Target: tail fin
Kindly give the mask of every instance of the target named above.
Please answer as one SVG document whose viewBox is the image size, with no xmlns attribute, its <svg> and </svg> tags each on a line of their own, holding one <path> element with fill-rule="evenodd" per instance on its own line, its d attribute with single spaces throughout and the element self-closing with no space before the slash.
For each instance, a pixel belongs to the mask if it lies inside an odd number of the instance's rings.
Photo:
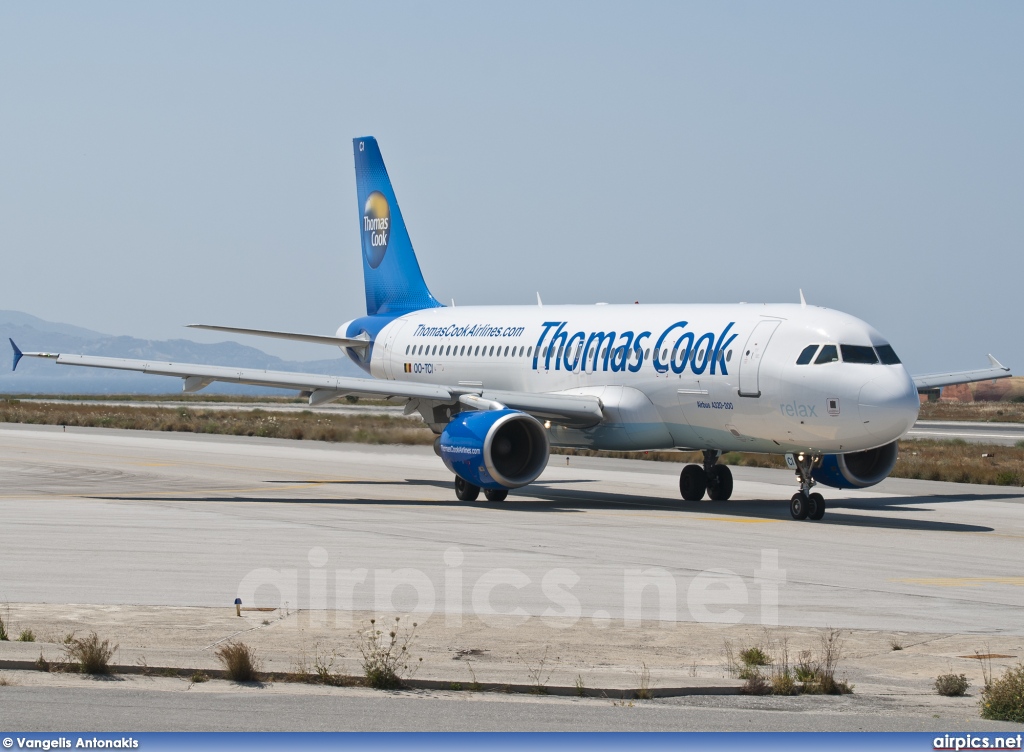
<svg viewBox="0 0 1024 752">
<path fill-rule="evenodd" d="M 358 200 L 360 211 L 360 231 L 362 248 L 367 314 L 400 314 L 422 309 L 443 306 L 431 294 L 425 283 L 376 140 L 370 136 L 353 140 Z"/>
</svg>

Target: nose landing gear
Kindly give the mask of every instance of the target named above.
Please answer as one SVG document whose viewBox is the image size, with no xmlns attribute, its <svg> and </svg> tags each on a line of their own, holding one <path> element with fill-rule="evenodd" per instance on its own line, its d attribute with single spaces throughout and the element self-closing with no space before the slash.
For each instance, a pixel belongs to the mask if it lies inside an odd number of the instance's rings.
<svg viewBox="0 0 1024 752">
<path fill-rule="evenodd" d="M 793 520 L 821 520 L 826 510 L 826 503 L 821 494 L 815 492 L 811 494 L 810 490 L 816 483 L 811 474 L 813 470 L 821 461 L 821 456 L 799 454 L 794 457 L 796 473 L 800 480 L 801 489 L 791 498 L 790 511 Z"/>
<path fill-rule="evenodd" d="M 694 464 L 686 465 L 682 470 L 680 477 L 680 491 L 684 500 L 691 501 L 700 501 L 706 493 L 710 500 L 723 501 L 730 499 L 733 489 L 733 481 L 731 471 L 728 466 L 716 464 L 722 453 L 718 450 L 703 450 L 703 466 Z"/>
</svg>

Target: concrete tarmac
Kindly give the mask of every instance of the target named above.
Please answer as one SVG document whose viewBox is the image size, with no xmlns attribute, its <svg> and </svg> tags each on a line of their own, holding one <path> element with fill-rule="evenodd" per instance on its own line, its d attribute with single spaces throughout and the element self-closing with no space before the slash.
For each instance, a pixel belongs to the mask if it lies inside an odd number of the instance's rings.
<svg viewBox="0 0 1024 752">
<path fill-rule="evenodd" d="M 822 522 L 793 522 L 787 508 L 796 483 L 789 471 L 735 467 L 735 494 L 730 502 L 683 503 L 678 494 L 678 466 L 634 461 L 553 456 L 542 478 L 500 503 L 455 501 L 451 476 L 430 448 L 331 444 L 231 437 L 36 426 L 0 426 L 0 599 L 7 602 L 225 606 L 243 591 L 248 605 L 355 610 L 437 611 L 614 620 L 713 621 L 971 634 L 1024 634 L 1024 490 L 892 479 L 865 491 L 823 490 L 830 508 Z"/>
<path fill-rule="evenodd" d="M 733 501 L 686 503 L 679 498 L 677 464 L 554 456 L 540 480 L 501 503 L 455 501 L 451 476 L 430 448 L 331 444 L 234 437 L 0 424 L 0 602 L 11 603 L 17 619 L 61 609 L 63 604 L 122 605 L 125 616 L 156 605 L 173 633 L 173 606 L 228 609 L 240 593 L 248 606 L 280 609 L 343 617 L 365 612 L 413 612 L 439 633 L 460 614 L 506 631 L 511 646 L 537 624 L 553 631 L 571 625 L 604 646 L 618 630 L 648 629 L 634 652 L 656 656 L 679 650 L 662 624 L 697 622 L 754 638 L 761 625 L 780 626 L 775 635 L 828 626 L 864 630 L 856 639 L 887 643 L 891 634 L 929 634 L 925 642 L 936 645 L 889 700 L 882 692 L 849 698 L 673 698 L 629 708 L 605 700 L 535 699 L 427 692 L 401 698 L 358 690 L 231 690 L 211 681 L 201 702 L 179 680 L 139 677 L 102 684 L 60 675 L 7 672 L 19 686 L 1 688 L 5 720 L 29 728 L 233 728 L 231 717 L 251 728 L 513 728 L 980 729 L 975 697 L 937 706 L 926 695 L 938 658 L 956 660 L 991 641 L 1014 662 L 1024 633 L 1024 489 L 890 479 L 867 491 L 824 490 L 830 508 L 821 522 L 795 522 L 787 512 L 795 482 L 789 471 L 737 467 Z M 911 655 L 912 642 L 900 653 L 857 647 L 858 682 L 875 683 L 887 663 Z M 505 658 L 510 675 L 537 661 L 543 645 L 529 643 L 526 657 Z M 32 659 L 39 647 L 7 642 L 3 654 Z M 714 663 L 721 663 L 721 641 L 705 636 Z M 608 657 L 591 656 L 595 672 Z"/>
</svg>

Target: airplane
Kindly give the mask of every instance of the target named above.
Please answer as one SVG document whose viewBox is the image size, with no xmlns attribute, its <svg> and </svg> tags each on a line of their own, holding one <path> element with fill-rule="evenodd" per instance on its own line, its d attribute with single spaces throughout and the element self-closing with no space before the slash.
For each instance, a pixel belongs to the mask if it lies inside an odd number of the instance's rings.
<svg viewBox="0 0 1024 752">
<path fill-rule="evenodd" d="M 822 520 L 827 503 L 813 488 L 817 484 L 843 489 L 871 487 L 886 478 L 896 464 L 899 440 L 917 421 L 921 393 L 950 385 L 1008 377 L 1011 372 L 989 354 L 990 368 L 911 377 L 887 339 L 862 320 L 841 312 L 807 304 L 801 291 L 799 304 L 542 305 L 510 306 L 444 306 L 431 294 L 425 282 L 377 142 L 367 137 L 353 139 L 367 315 L 343 323 L 332 336 L 198 324 L 192 328 L 316 343 L 341 348 L 370 378 L 344 377 L 43 352 L 22 352 L 12 340 L 15 369 L 22 357 L 50 358 L 60 364 L 125 370 L 183 378 L 183 392 L 194 393 L 216 381 L 301 390 L 313 407 L 353 395 L 402 401 L 407 415 L 418 413 L 437 436 L 433 448 L 454 476 L 455 495 L 460 501 L 505 500 L 510 490 L 535 482 L 547 465 L 551 446 L 623 451 L 698 450 L 704 462 L 682 467 L 678 488 L 684 501 L 728 500 L 734 491 L 731 470 L 719 461 L 724 452 L 784 454 L 800 485 L 789 504 L 794 520 Z"/>
</svg>

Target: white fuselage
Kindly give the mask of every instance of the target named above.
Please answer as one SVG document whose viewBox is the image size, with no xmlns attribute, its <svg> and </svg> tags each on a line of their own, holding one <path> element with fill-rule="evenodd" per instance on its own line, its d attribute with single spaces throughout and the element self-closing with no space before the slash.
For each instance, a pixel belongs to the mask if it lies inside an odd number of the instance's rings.
<svg viewBox="0 0 1024 752">
<path fill-rule="evenodd" d="M 632 450 L 680 447 L 729 451 L 847 453 L 884 445 L 902 436 L 916 421 L 919 403 L 914 382 L 901 364 L 832 362 L 797 364 L 798 356 L 810 345 L 882 346 L 887 340 L 863 321 L 842 313 L 810 305 L 709 305 L 501 306 L 434 308 L 403 315 L 385 326 L 375 338 L 369 369 L 374 377 L 465 387 L 470 389 L 595 395 L 601 400 L 606 419 L 587 430 L 553 426 L 548 430 L 552 444 L 600 449 Z"/>
</svg>

